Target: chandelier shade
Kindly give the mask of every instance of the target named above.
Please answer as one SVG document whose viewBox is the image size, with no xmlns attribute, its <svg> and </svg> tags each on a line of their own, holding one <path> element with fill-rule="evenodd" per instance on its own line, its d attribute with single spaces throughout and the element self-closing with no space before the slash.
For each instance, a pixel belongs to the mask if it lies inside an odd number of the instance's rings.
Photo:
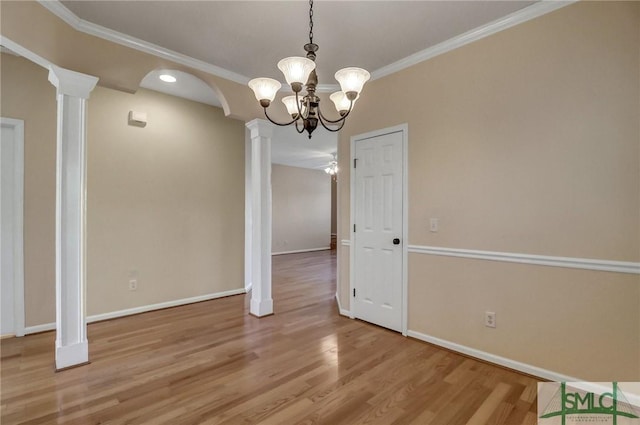
<svg viewBox="0 0 640 425">
<path fill-rule="evenodd" d="M 370 78 L 370 73 L 363 69 L 355 67 L 347 67 L 336 72 L 335 77 L 339 83 L 343 92 L 348 96 L 350 92 L 354 92 L 358 94 L 361 92 L 364 85 Z"/>
<path fill-rule="evenodd" d="M 282 100 L 292 120 L 284 123 L 277 122 L 270 117 L 267 110 L 281 86 L 279 82 L 270 78 L 257 78 L 250 81 L 249 85 L 263 109 L 267 119 L 274 124 L 281 126 L 295 125 L 298 134 L 307 131 L 309 139 L 319 124 L 331 132 L 339 131 L 343 126 L 365 84 L 370 78 L 370 74 L 366 70 L 355 67 L 344 68 L 335 73 L 335 77 L 343 91 L 334 93 L 330 97 L 334 104 L 339 115 L 338 119 L 332 119 L 325 116 L 320 106 L 320 99 L 316 94 L 316 89 L 318 82 L 315 60 L 319 46 L 313 42 L 313 0 L 309 0 L 309 43 L 305 44 L 306 57 L 288 57 L 279 61 L 277 65 L 284 75 L 286 81 L 296 95 L 284 97 Z M 304 85 L 307 94 L 301 94 Z"/>
<path fill-rule="evenodd" d="M 292 96 L 287 96 L 282 99 L 282 101 L 285 105 L 287 111 L 292 117 L 298 115 L 301 111 L 304 115 L 304 106 L 302 103 L 302 99 L 298 98 L 298 104 L 296 104 L 296 95 L 290 95 Z"/>
<path fill-rule="evenodd" d="M 307 58 L 301 57 L 289 57 L 279 61 L 277 66 L 282 72 L 287 82 L 291 86 L 294 91 L 300 91 L 302 87 L 308 80 L 309 76 L 316 66 L 315 62 Z"/>
<path fill-rule="evenodd" d="M 349 110 L 350 106 L 353 107 L 359 97 L 357 97 L 352 101 L 348 99 L 346 94 L 342 91 L 338 91 L 331 94 L 329 99 L 332 100 L 337 110 L 341 115 L 345 114 Z"/>
<path fill-rule="evenodd" d="M 267 107 L 274 98 L 277 92 L 281 87 L 281 83 L 274 79 L 268 78 L 256 78 L 249 81 L 248 85 L 254 92 L 256 98 L 262 105 L 266 100 Z"/>
</svg>

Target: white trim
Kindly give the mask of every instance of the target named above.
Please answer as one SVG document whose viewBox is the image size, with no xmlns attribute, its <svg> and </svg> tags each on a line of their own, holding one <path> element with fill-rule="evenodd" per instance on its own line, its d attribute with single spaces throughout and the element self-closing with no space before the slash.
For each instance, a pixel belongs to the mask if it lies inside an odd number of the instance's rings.
<svg viewBox="0 0 640 425">
<path fill-rule="evenodd" d="M 37 0 L 40 4 L 76 30 L 91 35 L 146 53 L 159 57 L 245 85 L 249 82 L 249 78 L 237 73 L 131 36 L 81 19 L 67 8 L 59 0 Z M 371 81 L 381 78 L 465 45 L 574 3 L 576 0 L 559 1 L 555 0 L 542 0 L 532 5 L 489 23 L 481 26 L 373 71 L 371 75 Z M 319 84 L 317 92 L 331 92 L 336 90 L 338 86 L 334 84 Z M 15 51 L 10 45 L 5 46 Z M 284 86 L 285 92 L 288 87 Z"/>
<path fill-rule="evenodd" d="M 276 252 L 272 252 L 272 256 L 279 255 L 291 254 L 309 252 L 322 251 L 326 250 L 330 250 L 330 247 L 319 247 L 321 248 L 316 248 L 304 249 L 288 251 Z"/>
<path fill-rule="evenodd" d="M 99 78 L 51 65 L 49 69 L 48 79 L 56 88 L 57 96 L 56 177 L 56 243 L 55 247 L 56 267 L 56 368 L 61 369 L 88 361 L 88 348 L 86 329 L 86 157 L 87 135 L 87 101 Z"/>
<path fill-rule="evenodd" d="M 409 245 L 408 250 L 412 253 L 467 258 L 493 261 L 508 262 L 566 268 L 591 270 L 635 274 L 640 274 L 640 263 L 594 259 L 550 256 L 527 254 L 487 251 L 438 247 L 429 246 Z"/>
<path fill-rule="evenodd" d="M 250 306 L 250 314 L 259 317 L 273 314 L 272 283 L 272 197 L 271 174 L 271 147 L 274 125 L 265 120 L 255 119 L 244 124 L 250 133 L 251 145 L 251 156 L 250 160 L 251 174 L 251 275 L 252 288 Z"/>
<path fill-rule="evenodd" d="M 52 331 L 56 329 L 56 322 L 51 322 L 53 323 L 49 323 L 25 327 L 25 335 L 27 335 L 44 332 L 51 331 Z"/>
<path fill-rule="evenodd" d="M 489 353 L 466 346 L 438 338 L 415 331 L 409 330 L 407 334 L 410 337 L 448 349 L 460 353 L 479 359 L 498 365 L 522 372 L 531 375 L 552 381 L 560 382 L 577 381 L 582 380 L 572 377 L 531 365 Z"/>
<path fill-rule="evenodd" d="M 347 239 L 343 239 L 342 241 L 341 239 L 341 245 L 344 246 L 349 246 L 351 245 L 351 241 Z"/>
<path fill-rule="evenodd" d="M 79 342 L 71 344 L 62 344 L 60 340 L 56 340 L 56 350 L 55 354 L 56 362 L 56 370 L 59 371 L 63 369 L 88 363 L 88 342 L 86 339 Z"/>
<path fill-rule="evenodd" d="M 252 152 L 252 144 L 249 130 L 245 129 L 245 191 L 244 242 L 244 285 L 247 291 L 252 287 L 252 266 L 253 268 L 252 255 L 253 246 L 252 243 L 252 201 L 252 168 L 251 164 Z"/>
<path fill-rule="evenodd" d="M 20 45 L 9 39 L 6 36 L 0 35 L 0 45 L 1 45 L 11 50 L 21 56 L 29 60 L 48 70 L 52 63 L 40 56 L 34 53 Z"/>
<path fill-rule="evenodd" d="M 14 298 L 13 303 L 14 315 L 13 331 L 17 337 L 25 336 L 25 311 L 24 288 L 24 228 L 23 224 L 24 210 L 24 120 L 1 117 L 0 120 L 1 126 L 12 128 L 14 132 L 13 159 L 13 208 L 12 215 L 13 233 L 11 236 L 13 240 L 13 290 Z"/>
<path fill-rule="evenodd" d="M 149 54 L 165 59 L 244 85 L 248 84 L 249 78 L 239 74 L 160 46 L 102 26 L 87 21 L 80 18 L 63 5 L 59 0 L 39 0 L 37 2 L 76 30 L 94 36 Z"/>
<path fill-rule="evenodd" d="M 355 142 L 387 134 L 399 132 L 402 133 L 403 151 L 403 173 L 402 180 L 403 184 L 402 201 L 403 214 L 402 237 L 402 321 L 401 332 L 403 336 L 407 336 L 408 318 L 408 207 L 408 124 L 406 123 L 400 125 L 389 127 L 358 135 L 352 136 L 350 140 L 350 167 L 354 163 L 355 153 Z M 355 180 L 354 173 L 350 173 L 350 230 L 351 239 L 349 240 L 350 252 L 350 271 L 349 294 L 353 293 L 355 282 L 355 233 L 351 231 L 353 228 L 355 220 Z M 354 307 L 350 311 L 350 318 L 355 318 L 355 304 L 350 304 Z M 345 240 L 341 241 L 344 245 Z"/>
<path fill-rule="evenodd" d="M 167 308 L 176 307 L 209 300 L 248 293 L 250 289 L 246 290 L 243 288 L 197 296 L 137 307 L 100 314 L 89 316 L 87 318 L 87 323 L 90 323 L 118 318 Z M 26 327 L 25 334 L 30 334 L 54 330 L 56 327 L 56 323 L 50 323 Z"/>
<path fill-rule="evenodd" d="M 402 262 L 403 279 L 402 283 L 403 289 L 403 300 L 402 335 L 406 337 L 408 330 L 408 239 L 408 225 L 409 221 L 408 214 L 409 207 L 408 202 L 408 149 L 408 124 L 406 123 L 398 127 L 402 129 L 403 139 L 403 189 L 402 198 L 403 218 L 402 241 L 402 252 L 403 264 Z"/>
<path fill-rule="evenodd" d="M 243 288 L 231 290 L 198 296 L 175 300 L 149 305 L 142 306 L 106 313 L 96 315 L 88 316 L 87 321 L 89 323 L 117 318 L 162 309 L 180 306 L 214 299 L 247 293 L 248 291 Z"/>
<path fill-rule="evenodd" d="M 340 300 L 338 293 L 336 293 L 335 296 L 339 312 L 339 314 L 345 316 L 350 317 L 350 311 L 342 308 Z"/>
<path fill-rule="evenodd" d="M 349 290 L 348 295 L 350 302 L 350 311 L 349 316 L 351 319 L 355 319 L 355 308 L 353 296 L 355 284 L 355 233 L 353 230 L 355 219 L 355 206 L 356 202 L 355 197 L 355 171 L 353 166 L 355 157 L 355 135 L 350 138 L 349 168 L 350 192 L 350 215 L 348 232 L 349 236 L 348 242 L 349 250 Z M 342 244 L 346 245 L 343 243 L 347 240 L 342 240 Z"/>
<path fill-rule="evenodd" d="M 471 30 L 399 60 L 376 70 L 371 73 L 371 80 L 375 80 L 402 70 L 447 52 L 451 51 L 463 46 L 499 32 L 556 10 L 571 4 L 578 0 L 559 1 L 555 0 L 542 0 L 532 5 L 501 18 L 494 21 Z"/>
</svg>

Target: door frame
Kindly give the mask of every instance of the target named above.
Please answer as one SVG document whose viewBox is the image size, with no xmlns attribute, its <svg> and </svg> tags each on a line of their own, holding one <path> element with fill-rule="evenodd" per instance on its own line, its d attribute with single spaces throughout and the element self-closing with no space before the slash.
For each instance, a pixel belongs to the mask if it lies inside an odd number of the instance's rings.
<svg viewBox="0 0 640 425">
<path fill-rule="evenodd" d="M 13 246 L 14 306 L 14 331 L 16 336 L 20 337 L 25 335 L 25 310 L 24 287 L 24 260 L 23 227 L 24 179 L 24 121 L 17 119 L 0 117 L 1 127 L 11 127 L 14 131 L 14 139 L 13 172 L 14 192 L 12 217 L 13 225 Z"/>
<path fill-rule="evenodd" d="M 355 263 L 356 233 L 352 231 L 355 221 L 355 208 L 356 204 L 355 195 L 355 176 L 353 164 L 354 164 L 356 142 L 387 134 L 399 132 L 402 133 L 402 188 L 402 249 L 402 298 L 401 309 L 402 323 L 401 332 L 403 336 L 407 336 L 408 324 L 408 234 L 408 123 L 385 128 L 353 136 L 350 139 L 350 168 L 352 172 L 350 176 L 350 268 L 349 288 L 350 306 L 350 318 L 355 319 L 355 304 L 353 301 L 353 291 L 355 287 Z"/>
</svg>

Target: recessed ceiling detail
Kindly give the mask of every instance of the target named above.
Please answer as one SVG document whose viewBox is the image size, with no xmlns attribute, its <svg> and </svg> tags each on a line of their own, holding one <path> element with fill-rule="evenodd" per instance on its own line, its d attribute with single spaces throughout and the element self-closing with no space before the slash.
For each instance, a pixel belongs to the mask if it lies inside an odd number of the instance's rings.
<svg viewBox="0 0 640 425">
<path fill-rule="evenodd" d="M 176 96 L 222 108 L 222 105 L 213 89 L 202 80 L 186 72 L 175 70 L 159 69 L 161 70 L 155 70 L 146 75 L 142 81 L 140 87 Z M 170 76 L 176 79 L 172 83 L 165 82 L 160 78 L 164 75 Z"/>
</svg>

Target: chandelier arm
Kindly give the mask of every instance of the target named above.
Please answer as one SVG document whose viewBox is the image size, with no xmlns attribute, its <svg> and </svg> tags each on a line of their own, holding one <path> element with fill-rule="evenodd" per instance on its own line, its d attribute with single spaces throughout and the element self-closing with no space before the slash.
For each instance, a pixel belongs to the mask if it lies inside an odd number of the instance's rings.
<svg viewBox="0 0 640 425">
<path fill-rule="evenodd" d="M 327 118 L 323 115 L 320 107 L 318 107 L 319 116 L 326 122 L 331 124 L 344 123 L 344 121 L 353 109 L 353 99 L 352 101 L 351 99 L 349 108 L 347 112 L 340 118 L 336 120 L 331 120 Z"/>
<path fill-rule="evenodd" d="M 304 120 L 305 119 L 307 119 L 309 115 L 310 108 L 311 107 L 307 106 L 307 116 L 304 116 L 301 109 L 300 103 L 299 96 L 298 92 L 295 93 L 296 97 L 296 103 L 298 111 L 298 116 L 296 119 L 300 117 Z M 304 96 L 303 99 L 304 101 Z"/>
<path fill-rule="evenodd" d="M 298 125 L 298 121 L 300 120 L 296 120 L 295 123 L 295 127 L 296 131 L 300 134 L 302 134 L 304 131 L 305 130 L 304 125 L 300 128 Z"/>
<path fill-rule="evenodd" d="M 279 126 L 287 126 L 292 124 L 297 121 L 299 117 L 297 115 L 292 121 L 285 123 L 280 123 L 275 121 L 269 116 L 267 112 L 267 108 L 265 106 L 264 111 L 265 115 L 268 120 L 272 123 Z"/>
<path fill-rule="evenodd" d="M 322 116 L 322 114 L 319 114 L 319 121 L 323 127 L 327 130 L 331 132 L 336 132 L 340 131 L 343 127 L 346 121 L 344 119 L 341 121 L 333 122 L 326 120 L 329 122 L 327 123 L 332 123 L 334 124 L 338 122 L 340 122 L 340 127 L 333 129 L 329 127 L 325 124 L 325 120 Z M 342 118 L 346 118 L 346 114 L 345 116 Z"/>
</svg>

